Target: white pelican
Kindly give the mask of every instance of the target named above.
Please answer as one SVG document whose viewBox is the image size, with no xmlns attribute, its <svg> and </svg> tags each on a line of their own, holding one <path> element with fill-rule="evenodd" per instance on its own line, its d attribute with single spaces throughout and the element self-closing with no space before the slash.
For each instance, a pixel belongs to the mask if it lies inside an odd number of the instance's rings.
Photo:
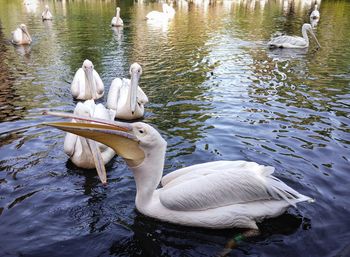
<svg viewBox="0 0 350 257">
<path fill-rule="evenodd" d="M 71 85 L 71 91 L 74 98 L 81 100 L 98 99 L 102 97 L 104 93 L 104 85 L 98 73 L 94 69 L 94 67 L 91 61 L 86 59 L 83 63 L 83 66 L 77 70 Z"/>
<path fill-rule="evenodd" d="M 310 19 L 319 19 L 320 17 L 320 12 L 318 10 L 318 6 L 319 5 L 315 4 L 314 9 L 310 15 Z"/>
<path fill-rule="evenodd" d="M 259 229 L 255 223 L 265 218 L 274 217 L 280 215 L 290 206 L 294 206 L 298 203 L 304 201 L 312 202 L 312 199 L 299 193 L 272 175 L 275 168 L 257 164 L 253 162 L 239 161 L 219 161 L 200 164 L 180 169 L 170 173 L 162 178 L 165 154 L 167 143 L 153 127 L 141 122 L 129 123 L 84 119 L 95 123 L 83 123 L 57 122 L 45 124 L 62 130 L 92 139 L 107 145 L 115 150 L 117 154 L 122 156 L 133 173 L 136 184 L 136 196 L 135 203 L 138 210 L 145 215 L 167 222 L 183 225 L 219 229 L 234 227 L 249 228 L 255 231 Z M 72 115 L 64 115 L 60 116 L 72 117 Z M 157 189 L 161 181 L 162 187 Z M 78 119 L 85 120 L 81 117 L 74 117 Z"/>
<path fill-rule="evenodd" d="M 148 99 L 146 95 L 143 91 L 138 85 L 139 80 L 142 73 L 142 67 L 137 63 L 133 63 L 130 67 L 130 73 L 131 79 L 124 79 L 117 78 L 113 80 L 109 90 L 107 101 L 107 108 L 117 111 L 115 117 L 121 119 L 130 120 L 139 118 L 143 117 L 144 113 L 144 104 L 148 103 Z"/>
<path fill-rule="evenodd" d="M 45 5 L 45 9 L 42 14 L 42 18 L 43 22 L 45 20 L 52 20 L 53 17 L 50 11 L 49 10 L 49 6 L 47 5 Z"/>
<path fill-rule="evenodd" d="M 304 24 L 302 27 L 302 33 L 303 37 L 291 36 L 280 36 L 272 39 L 267 45 L 271 48 L 307 48 L 309 45 L 309 40 L 307 35 L 307 31 L 311 32 L 310 33 L 314 38 L 319 47 L 321 47 L 314 33 L 310 24 Z"/>
<path fill-rule="evenodd" d="M 116 27 L 120 27 L 123 26 L 123 21 L 120 17 L 120 9 L 118 6 L 116 9 L 116 16 L 112 18 L 111 25 L 112 26 Z"/>
<path fill-rule="evenodd" d="M 12 32 L 12 43 L 16 45 L 27 45 L 31 44 L 32 40 L 32 39 L 25 24 L 21 24 L 16 30 Z"/>
<path fill-rule="evenodd" d="M 102 183 L 107 183 L 106 172 L 104 166 L 107 163 L 115 156 L 115 152 L 110 148 L 104 145 L 83 137 L 80 137 L 74 134 L 67 133 L 65 137 L 64 144 L 64 151 L 69 157 L 72 162 L 78 167 L 88 169 L 97 169 L 98 174 Z M 102 104 L 95 104 L 93 100 L 88 100 L 83 103 L 79 102 L 75 107 L 74 114 L 82 116 L 105 119 L 108 120 L 114 120 L 115 113 L 111 110 L 107 110 Z M 78 122 L 73 119 L 72 122 Z M 101 161 L 97 160 L 101 157 Z"/>
<path fill-rule="evenodd" d="M 153 11 L 149 12 L 146 16 L 147 19 L 152 20 L 169 20 L 173 18 L 175 14 L 175 10 L 167 4 L 165 3 L 163 3 L 162 6 L 162 12 L 157 11 Z"/>
</svg>

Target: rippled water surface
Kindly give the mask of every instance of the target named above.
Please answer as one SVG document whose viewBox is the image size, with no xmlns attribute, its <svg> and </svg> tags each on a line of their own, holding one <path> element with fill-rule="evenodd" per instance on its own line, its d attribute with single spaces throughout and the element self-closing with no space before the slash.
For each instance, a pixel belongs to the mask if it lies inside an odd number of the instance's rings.
<svg viewBox="0 0 350 257">
<path fill-rule="evenodd" d="M 242 242 L 227 255 L 236 256 L 350 256 L 350 176 L 349 172 L 350 120 L 349 108 L 350 104 L 350 1 L 324 1 L 320 4 L 321 18 L 315 30 L 322 48 L 317 50 L 313 40 L 307 51 L 268 50 L 266 44 L 273 34 L 282 33 L 299 35 L 302 24 L 307 21 L 311 6 L 305 1 L 251 1 L 222 1 L 212 5 L 179 1 L 175 4 L 176 16 L 171 22 L 160 24 L 147 22 L 144 18 L 148 11 L 161 8 L 161 3 L 124 1 L 118 2 L 125 25 L 123 29 L 111 29 L 109 25 L 116 5 L 116 1 L 30 1 L 37 4 L 26 5 L 20 0 L 0 0 L 0 256 L 213 256 L 222 251 L 227 243 L 241 231 L 234 229 L 215 231 L 177 226 L 147 218 L 136 211 L 134 201 L 136 191 L 133 176 L 121 158 L 115 157 L 107 166 L 109 185 L 103 187 L 94 171 L 87 171 L 75 167 L 63 152 L 64 133 L 38 124 L 58 119 L 41 116 L 43 110 L 73 111 L 76 102 L 71 98 L 70 85 L 75 72 L 86 58 L 90 59 L 101 76 L 107 90 L 115 77 L 127 77 L 130 64 L 136 61 L 144 67 L 140 85 L 151 99 L 143 121 L 156 126 L 168 143 L 164 173 L 190 165 L 206 161 L 242 159 L 276 167 L 275 175 L 300 192 L 315 199 L 315 204 L 302 203 L 297 210 L 292 208 L 278 218 L 260 222 L 261 236 Z M 21 23 L 26 23 L 34 41 L 30 47 L 15 47 L 10 43 L 11 33 Z M 50 5 L 54 18 L 53 22 L 42 22 L 40 16 L 46 2 Z M 97 102 L 105 102 L 106 97 Z"/>
</svg>

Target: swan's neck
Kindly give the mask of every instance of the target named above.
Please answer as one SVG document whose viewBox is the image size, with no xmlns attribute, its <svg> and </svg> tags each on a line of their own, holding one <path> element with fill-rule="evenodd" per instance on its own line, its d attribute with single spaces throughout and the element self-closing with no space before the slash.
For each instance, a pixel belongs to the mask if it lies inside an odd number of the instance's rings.
<svg viewBox="0 0 350 257">
<path fill-rule="evenodd" d="M 135 167 L 131 167 L 135 179 L 137 191 L 135 203 L 138 210 L 143 212 L 152 199 L 153 194 L 157 188 L 161 180 L 163 172 L 165 155 L 166 149 L 166 145 L 165 140 L 162 145 L 158 145 L 156 149 L 150 153 L 145 153 L 146 157 L 144 161 L 139 165 Z"/>
</svg>

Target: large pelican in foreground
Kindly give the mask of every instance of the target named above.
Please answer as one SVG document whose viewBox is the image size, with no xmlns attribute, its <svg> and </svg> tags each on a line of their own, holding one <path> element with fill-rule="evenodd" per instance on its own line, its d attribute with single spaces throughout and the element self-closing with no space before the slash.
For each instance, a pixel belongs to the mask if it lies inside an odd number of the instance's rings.
<svg viewBox="0 0 350 257">
<path fill-rule="evenodd" d="M 52 20 L 53 17 L 50 11 L 49 10 L 49 6 L 47 5 L 45 5 L 45 9 L 42 14 L 42 18 L 43 22 L 45 20 Z"/>
<path fill-rule="evenodd" d="M 64 152 L 69 156 L 71 161 L 78 167 L 88 169 L 96 169 L 98 173 L 100 179 L 102 183 L 107 183 L 107 178 L 106 173 L 104 165 L 108 163 L 115 155 L 115 152 L 110 148 L 102 144 L 89 139 L 84 138 L 71 133 L 67 133 L 64 142 Z M 107 110 L 102 104 L 95 104 L 93 100 L 88 100 L 83 103 L 79 102 L 75 107 L 74 114 L 87 117 L 98 118 L 109 120 L 113 121 L 115 113 L 111 110 Z M 72 122 L 78 122 L 73 119 Z"/>
<path fill-rule="evenodd" d="M 174 8 L 165 3 L 163 3 L 162 6 L 162 12 L 157 11 L 153 11 L 149 12 L 146 16 L 147 19 L 152 20 L 158 20 L 160 21 L 165 20 L 169 20 L 173 18 L 175 14 L 175 12 Z"/>
<path fill-rule="evenodd" d="M 71 85 L 71 90 L 73 97 L 77 99 L 82 100 L 98 99 L 102 97 L 104 93 L 104 85 L 98 73 L 94 69 L 92 62 L 88 60 L 84 60 L 82 68 L 78 69 L 74 77 L 73 81 Z"/>
<path fill-rule="evenodd" d="M 117 78 L 113 80 L 109 90 L 107 101 L 107 108 L 117 111 L 115 117 L 120 119 L 131 120 L 143 117 L 144 113 L 144 104 L 148 103 L 148 99 L 146 95 L 143 91 L 138 85 L 142 71 L 141 66 L 137 63 L 133 63 L 130 67 L 130 73 L 131 79 L 124 79 Z"/>
<path fill-rule="evenodd" d="M 120 9 L 118 6 L 116 9 L 116 13 L 115 17 L 113 17 L 111 22 L 111 26 L 119 27 L 123 26 L 123 21 L 120 17 Z"/>
<path fill-rule="evenodd" d="M 290 205 L 294 206 L 301 201 L 312 201 L 312 199 L 299 193 L 272 175 L 274 168 L 247 161 L 219 161 L 200 164 L 180 169 L 170 173 L 162 178 L 165 155 L 167 143 L 153 127 L 141 122 L 132 123 L 114 122 L 92 119 L 84 119 L 96 123 L 81 123 L 59 122 L 45 124 L 56 128 L 98 141 L 111 147 L 123 158 L 133 173 L 136 184 L 136 208 L 145 215 L 164 221 L 182 225 L 218 229 L 236 227 L 258 230 L 256 222 L 260 221 L 265 218 L 274 217 L 283 213 Z M 61 114 L 61 116 L 70 117 L 73 115 Z M 161 181 L 162 187 L 157 189 Z M 85 118 L 75 117 L 82 120 Z"/>
<path fill-rule="evenodd" d="M 312 29 L 312 25 L 305 23 L 302 27 L 302 33 L 303 37 L 293 36 L 280 36 L 272 39 L 267 45 L 271 48 L 307 48 L 309 45 L 309 39 L 307 35 L 307 31 L 309 31 L 311 35 L 312 35 L 319 47 L 321 47 Z"/>
<path fill-rule="evenodd" d="M 27 45 L 31 44 L 32 40 L 32 39 L 25 24 L 21 24 L 16 30 L 12 32 L 12 43 L 16 45 Z"/>
</svg>

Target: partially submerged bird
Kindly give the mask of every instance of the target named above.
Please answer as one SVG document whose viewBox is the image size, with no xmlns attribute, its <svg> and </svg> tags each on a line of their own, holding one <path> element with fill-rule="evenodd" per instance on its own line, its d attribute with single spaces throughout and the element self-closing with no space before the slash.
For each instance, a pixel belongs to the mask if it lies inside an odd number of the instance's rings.
<svg viewBox="0 0 350 257">
<path fill-rule="evenodd" d="M 174 8 L 165 3 L 163 3 L 162 6 L 162 12 L 157 11 L 153 11 L 149 12 L 146 16 L 147 19 L 152 20 L 161 20 L 159 21 L 165 20 L 169 20 L 173 18 L 175 14 L 175 12 Z"/>
<path fill-rule="evenodd" d="M 83 66 L 77 70 L 71 85 L 71 91 L 74 98 L 81 100 L 88 100 L 92 99 L 96 100 L 102 97 L 104 93 L 104 85 L 98 73 L 94 69 L 94 67 L 91 61 L 86 59 L 83 63 Z"/>
<path fill-rule="evenodd" d="M 314 9 L 310 15 L 310 19 L 319 19 L 320 17 L 320 12 L 318 10 L 318 6 L 319 5 L 315 4 Z"/>
<path fill-rule="evenodd" d="M 117 154 L 122 156 L 133 173 L 136 184 L 136 197 L 135 202 L 137 210 L 146 215 L 167 222 L 183 225 L 216 229 L 235 227 L 258 230 L 256 222 L 260 221 L 265 218 L 274 217 L 280 215 L 290 206 L 305 201 L 312 201 L 312 199 L 299 193 L 272 175 L 275 168 L 257 164 L 253 162 L 239 161 L 219 161 L 200 164 L 180 169 L 170 173 L 162 178 L 166 148 L 167 144 L 155 128 L 149 125 L 141 122 L 130 123 L 116 122 L 79 117 L 74 118 L 95 123 L 79 123 L 63 122 L 45 123 L 47 125 L 103 143 L 114 149 Z M 58 114 L 63 117 L 73 117 L 68 114 Z M 162 187 L 157 189 L 161 181 Z"/>
<path fill-rule="evenodd" d="M 21 24 L 16 30 L 12 32 L 12 40 L 11 42 L 16 45 L 27 45 L 31 44 L 32 40 L 32 39 L 25 24 Z"/>
<path fill-rule="evenodd" d="M 108 163 L 115 155 L 115 152 L 110 148 L 102 144 L 86 138 L 75 135 L 76 134 L 67 133 L 65 137 L 64 144 L 64 151 L 69 157 L 72 162 L 78 167 L 86 169 L 96 169 L 102 183 L 107 183 L 107 178 L 106 173 L 104 165 Z M 107 110 L 102 104 L 95 104 L 93 100 L 88 100 L 83 103 L 79 101 L 74 110 L 74 114 L 86 117 L 93 118 L 99 118 L 113 121 L 115 113 L 111 110 Z M 80 122 L 73 119 L 72 122 Z"/>
<path fill-rule="evenodd" d="M 49 6 L 47 5 L 45 5 L 45 9 L 42 14 L 42 18 L 43 22 L 45 20 L 52 20 L 53 17 L 50 11 L 49 10 Z"/>
<path fill-rule="evenodd" d="M 305 23 L 302 27 L 302 33 L 303 37 L 293 36 L 281 36 L 274 38 L 269 42 L 268 41 L 268 46 L 271 48 L 307 48 L 309 45 L 309 39 L 307 35 L 308 30 L 315 40 L 318 46 L 321 47 L 314 33 L 310 24 Z"/>
<path fill-rule="evenodd" d="M 141 88 L 138 85 L 142 71 L 141 66 L 137 63 L 133 63 L 130 67 L 130 73 L 131 79 L 119 78 L 113 80 L 109 90 L 107 101 L 107 108 L 117 111 L 115 117 L 120 119 L 131 120 L 143 117 L 144 113 L 144 105 L 148 102 L 148 98 Z"/>
<path fill-rule="evenodd" d="M 118 27 L 124 26 L 123 25 L 123 21 L 120 17 L 120 9 L 118 6 L 116 9 L 116 13 L 115 17 L 113 17 L 111 22 L 111 26 Z"/>
</svg>

